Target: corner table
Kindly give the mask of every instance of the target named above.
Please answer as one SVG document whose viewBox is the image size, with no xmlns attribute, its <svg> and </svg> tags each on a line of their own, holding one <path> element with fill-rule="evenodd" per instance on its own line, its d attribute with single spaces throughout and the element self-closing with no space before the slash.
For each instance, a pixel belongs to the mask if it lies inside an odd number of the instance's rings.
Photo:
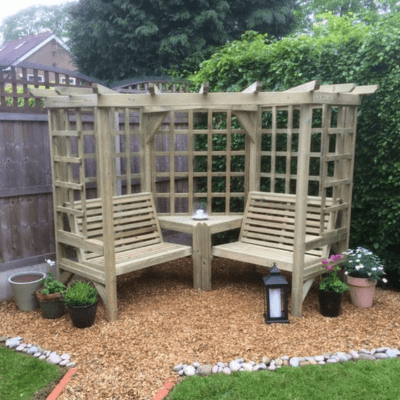
<svg viewBox="0 0 400 400">
<path fill-rule="evenodd" d="M 196 220 L 191 216 L 167 216 L 159 215 L 158 218 L 161 228 L 186 233 L 192 234 L 193 240 L 193 251 L 194 289 L 211 290 L 211 263 L 212 259 L 211 250 L 211 234 L 222 232 L 242 227 L 243 215 L 209 215 L 207 219 Z"/>
</svg>

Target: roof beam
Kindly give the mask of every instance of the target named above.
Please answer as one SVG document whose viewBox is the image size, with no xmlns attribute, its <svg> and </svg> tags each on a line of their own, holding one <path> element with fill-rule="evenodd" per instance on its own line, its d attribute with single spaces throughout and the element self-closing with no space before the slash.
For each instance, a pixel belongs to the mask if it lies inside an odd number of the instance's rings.
<svg viewBox="0 0 400 400">
<path fill-rule="evenodd" d="M 234 114 L 243 128 L 249 136 L 251 141 L 255 144 L 255 139 L 257 131 L 257 112 L 234 111 Z"/>
<path fill-rule="evenodd" d="M 257 81 L 255 82 L 242 91 L 242 93 L 257 93 L 262 91 L 262 83 L 261 81 Z"/>
<path fill-rule="evenodd" d="M 355 83 L 347 83 L 345 84 L 344 84 L 324 85 L 320 86 L 319 91 L 322 92 L 339 93 L 352 92 L 355 87 Z"/>
<path fill-rule="evenodd" d="M 161 93 L 157 86 L 154 82 L 152 82 L 148 84 L 148 89 L 151 95 L 160 94 L 161 94 Z"/>
<path fill-rule="evenodd" d="M 362 86 L 358 86 L 350 93 L 354 94 L 365 95 L 372 94 L 378 91 L 380 87 L 379 83 L 375 85 Z"/>
<path fill-rule="evenodd" d="M 200 94 L 207 95 L 207 94 L 209 91 L 209 82 L 204 82 L 201 86 L 200 90 L 199 91 Z"/>
<path fill-rule="evenodd" d="M 92 84 L 93 93 L 101 95 L 106 94 L 114 94 L 117 93 L 113 90 L 99 84 L 95 83 Z"/>
<path fill-rule="evenodd" d="M 320 88 L 321 84 L 320 80 L 314 80 L 304 84 L 294 87 L 284 91 L 285 92 L 308 92 L 312 91 L 317 90 Z"/>
</svg>

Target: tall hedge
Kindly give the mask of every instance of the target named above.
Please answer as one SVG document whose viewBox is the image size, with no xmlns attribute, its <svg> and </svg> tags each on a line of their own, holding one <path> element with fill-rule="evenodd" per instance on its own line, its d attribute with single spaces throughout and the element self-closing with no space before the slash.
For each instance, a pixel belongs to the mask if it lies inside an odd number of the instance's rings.
<svg viewBox="0 0 400 400">
<path fill-rule="evenodd" d="M 375 251 L 385 262 L 387 269 L 400 271 L 400 89 L 400 14 L 394 12 L 382 16 L 370 26 L 359 22 L 354 16 L 336 17 L 325 14 L 325 23 L 314 27 L 313 35 L 291 36 L 278 41 L 270 41 L 268 36 L 251 31 L 245 33 L 240 41 L 234 41 L 222 48 L 201 65 L 200 70 L 190 78 L 198 86 L 208 80 L 213 91 L 238 91 L 257 80 L 263 81 L 264 90 L 283 90 L 318 78 L 325 84 L 353 82 L 357 85 L 380 84 L 380 89 L 376 94 L 364 97 L 359 111 L 355 166 L 351 234 L 350 246 L 365 246 Z"/>
</svg>

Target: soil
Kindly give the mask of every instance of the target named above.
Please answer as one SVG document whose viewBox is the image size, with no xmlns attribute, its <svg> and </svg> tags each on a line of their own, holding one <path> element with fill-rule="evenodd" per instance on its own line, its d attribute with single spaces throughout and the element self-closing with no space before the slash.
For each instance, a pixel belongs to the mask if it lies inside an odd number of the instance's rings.
<svg viewBox="0 0 400 400">
<path fill-rule="evenodd" d="M 106 319 L 104 305 L 100 300 L 95 323 L 91 328 L 83 329 L 74 328 L 68 314 L 56 320 L 43 319 L 40 309 L 30 312 L 19 312 L 13 299 L 0 304 L 0 334 L 10 336 L 22 336 L 25 342 L 35 343 L 49 350 L 71 355 L 71 360 L 77 363 L 78 370 L 60 396 L 59 400 L 88 399 L 117 399 L 152 400 L 168 378 L 180 376 L 171 369 L 177 364 L 197 362 L 214 364 L 220 361 L 227 362 L 239 357 L 260 362 L 263 356 L 274 358 L 285 355 L 292 356 L 306 356 L 317 355 L 327 352 L 357 350 L 385 346 L 400 348 L 400 292 L 376 288 L 373 306 L 367 309 L 359 309 L 352 305 L 349 292 L 344 294 L 341 316 L 334 318 L 323 317 L 319 312 L 318 295 L 318 285 L 314 284 L 303 304 L 303 318 L 290 317 L 290 324 L 265 324 L 262 276 L 266 274 L 266 270 L 249 264 L 214 258 L 212 269 L 212 291 L 202 291 L 193 290 L 193 269 L 190 257 L 117 277 L 119 319 L 109 324 Z"/>
</svg>

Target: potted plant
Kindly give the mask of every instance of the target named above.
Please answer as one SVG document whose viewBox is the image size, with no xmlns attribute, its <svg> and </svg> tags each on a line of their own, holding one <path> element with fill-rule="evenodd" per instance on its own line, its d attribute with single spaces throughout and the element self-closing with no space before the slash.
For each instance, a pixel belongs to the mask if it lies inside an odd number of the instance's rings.
<svg viewBox="0 0 400 400">
<path fill-rule="evenodd" d="M 68 287 L 65 296 L 65 304 L 70 313 L 73 325 L 78 328 L 85 328 L 93 325 L 95 318 L 97 309 L 98 297 L 98 293 L 95 287 L 90 283 L 82 281 L 78 281 Z"/>
<path fill-rule="evenodd" d="M 327 266 L 328 271 L 328 275 L 322 280 L 321 270 L 320 269 L 321 281 L 319 288 L 319 297 L 320 311 L 323 316 L 332 317 L 336 317 L 340 315 L 342 298 L 344 292 L 348 290 L 349 288 L 347 284 L 340 280 L 337 274 L 340 270 L 340 267 L 336 264 L 332 264 L 341 259 L 341 255 L 332 255 L 329 260 L 323 260 L 322 264 Z"/>
<path fill-rule="evenodd" d="M 376 285 L 378 280 L 382 280 L 385 284 L 387 281 L 383 276 L 385 273 L 384 268 L 378 256 L 377 256 L 371 251 L 365 248 L 357 247 L 357 249 L 350 249 L 345 253 L 348 257 L 348 258 L 344 265 L 347 278 L 347 282 L 350 288 L 350 292 L 352 303 L 356 306 L 362 308 L 372 307 L 372 304 Z"/>
<path fill-rule="evenodd" d="M 66 286 L 62 282 L 58 281 L 53 278 L 51 273 L 48 273 L 46 277 L 42 280 L 44 287 L 36 291 L 36 297 L 42 311 L 44 318 L 51 319 L 55 319 L 61 317 L 64 313 L 65 309 L 64 300 L 64 294 L 66 290 Z M 46 260 L 50 265 L 54 265 L 52 261 Z"/>
</svg>

